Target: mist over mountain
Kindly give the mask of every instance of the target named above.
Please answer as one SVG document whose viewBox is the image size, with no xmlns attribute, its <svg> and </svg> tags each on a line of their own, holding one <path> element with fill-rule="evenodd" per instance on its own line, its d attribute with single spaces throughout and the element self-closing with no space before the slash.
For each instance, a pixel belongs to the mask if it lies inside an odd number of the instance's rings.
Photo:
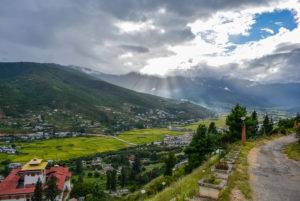
<svg viewBox="0 0 300 201">
<path fill-rule="evenodd" d="M 298 111 L 300 104 L 300 83 L 261 83 L 242 79 L 226 78 L 201 77 L 196 75 L 194 76 L 170 76 L 166 77 L 152 76 L 133 72 L 125 75 L 115 75 L 99 73 L 92 71 L 85 71 L 88 73 L 98 78 L 116 85 L 137 91 L 165 97 L 177 99 L 185 99 L 213 109 L 217 111 L 227 110 L 237 103 L 245 105 L 249 107 L 258 108 L 277 108 L 285 110 Z"/>
</svg>

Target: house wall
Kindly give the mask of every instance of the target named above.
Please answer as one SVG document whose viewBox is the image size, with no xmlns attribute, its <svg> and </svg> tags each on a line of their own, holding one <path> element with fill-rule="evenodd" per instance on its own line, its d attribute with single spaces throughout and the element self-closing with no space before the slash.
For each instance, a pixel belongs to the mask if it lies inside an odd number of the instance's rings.
<svg viewBox="0 0 300 201">
<path fill-rule="evenodd" d="M 24 185 L 31 184 L 36 184 L 39 178 L 40 178 L 41 182 L 44 183 L 45 181 L 45 175 L 41 173 L 43 172 L 28 172 L 30 173 L 26 173 L 24 176 Z"/>
</svg>

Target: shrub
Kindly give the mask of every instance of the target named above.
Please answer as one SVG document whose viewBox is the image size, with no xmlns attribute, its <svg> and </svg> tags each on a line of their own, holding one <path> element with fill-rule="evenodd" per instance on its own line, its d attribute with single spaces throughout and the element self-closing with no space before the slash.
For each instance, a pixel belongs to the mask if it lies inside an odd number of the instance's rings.
<svg viewBox="0 0 300 201">
<path fill-rule="evenodd" d="M 220 163 L 216 164 L 215 168 L 216 166 L 216 169 L 224 170 L 228 170 L 228 168 L 229 168 L 227 163 L 225 162 L 218 162 Z"/>
<path fill-rule="evenodd" d="M 100 177 L 99 171 L 98 173 L 97 170 L 94 174 L 94 177 L 98 178 L 99 177 Z"/>
</svg>

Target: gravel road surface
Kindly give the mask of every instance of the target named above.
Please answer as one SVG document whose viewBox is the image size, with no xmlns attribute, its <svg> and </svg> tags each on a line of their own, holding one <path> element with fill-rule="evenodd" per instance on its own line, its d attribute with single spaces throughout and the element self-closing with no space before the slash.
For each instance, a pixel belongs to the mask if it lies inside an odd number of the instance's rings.
<svg viewBox="0 0 300 201">
<path fill-rule="evenodd" d="M 288 136 L 282 137 L 261 146 L 257 148 L 251 150 L 248 156 L 250 178 L 250 182 L 253 192 L 253 201 L 300 201 L 300 163 L 290 159 L 288 159 L 286 155 L 282 153 L 282 149 L 284 146 L 297 140 L 293 134 Z"/>
</svg>

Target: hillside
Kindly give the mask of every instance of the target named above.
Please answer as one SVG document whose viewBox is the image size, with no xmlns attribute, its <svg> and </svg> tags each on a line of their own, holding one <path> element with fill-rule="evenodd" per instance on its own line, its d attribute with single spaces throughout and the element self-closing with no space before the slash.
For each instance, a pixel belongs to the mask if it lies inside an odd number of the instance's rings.
<svg viewBox="0 0 300 201">
<path fill-rule="evenodd" d="M 237 103 L 240 103 L 249 107 L 264 108 L 271 108 L 273 107 L 296 112 L 300 105 L 300 83 L 274 83 L 264 84 L 247 80 L 238 79 L 203 77 L 192 77 L 178 76 L 162 77 L 150 76 L 137 73 L 131 73 L 123 75 L 114 75 L 85 71 L 92 75 L 105 81 L 137 91 L 170 98 L 179 99 L 187 99 L 194 102 L 216 110 L 227 110 Z"/>
<path fill-rule="evenodd" d="M 136 124 L 144 124 L 148 122 L 151 126 L 160 122 L 184 120 L 207 117 L 212 114 L 207 109 L 187 102 L 182 102 L 141 93 L 119 87 L 91 77 L 79 71 L 66 67 L 54 64 L 27 63 L 21 62 L 19 63 L 0 63 L 0 117 L 11 118 L 21 118 L 25 116 L 42 116 L 42 119 L 51 119 L 56 123 L 63 123 L 60 121 L 70 121 L 70 117 L 74 120 L 74 116 L 87 120 L 98 121 L 103 125 L 107 127 L 118 124 L 125 126 Z M 60 113 L 59 118 L 54 119 L 55 113 Z M 62 116 L 67 116 L 63 120 Z"/>
</svg>

